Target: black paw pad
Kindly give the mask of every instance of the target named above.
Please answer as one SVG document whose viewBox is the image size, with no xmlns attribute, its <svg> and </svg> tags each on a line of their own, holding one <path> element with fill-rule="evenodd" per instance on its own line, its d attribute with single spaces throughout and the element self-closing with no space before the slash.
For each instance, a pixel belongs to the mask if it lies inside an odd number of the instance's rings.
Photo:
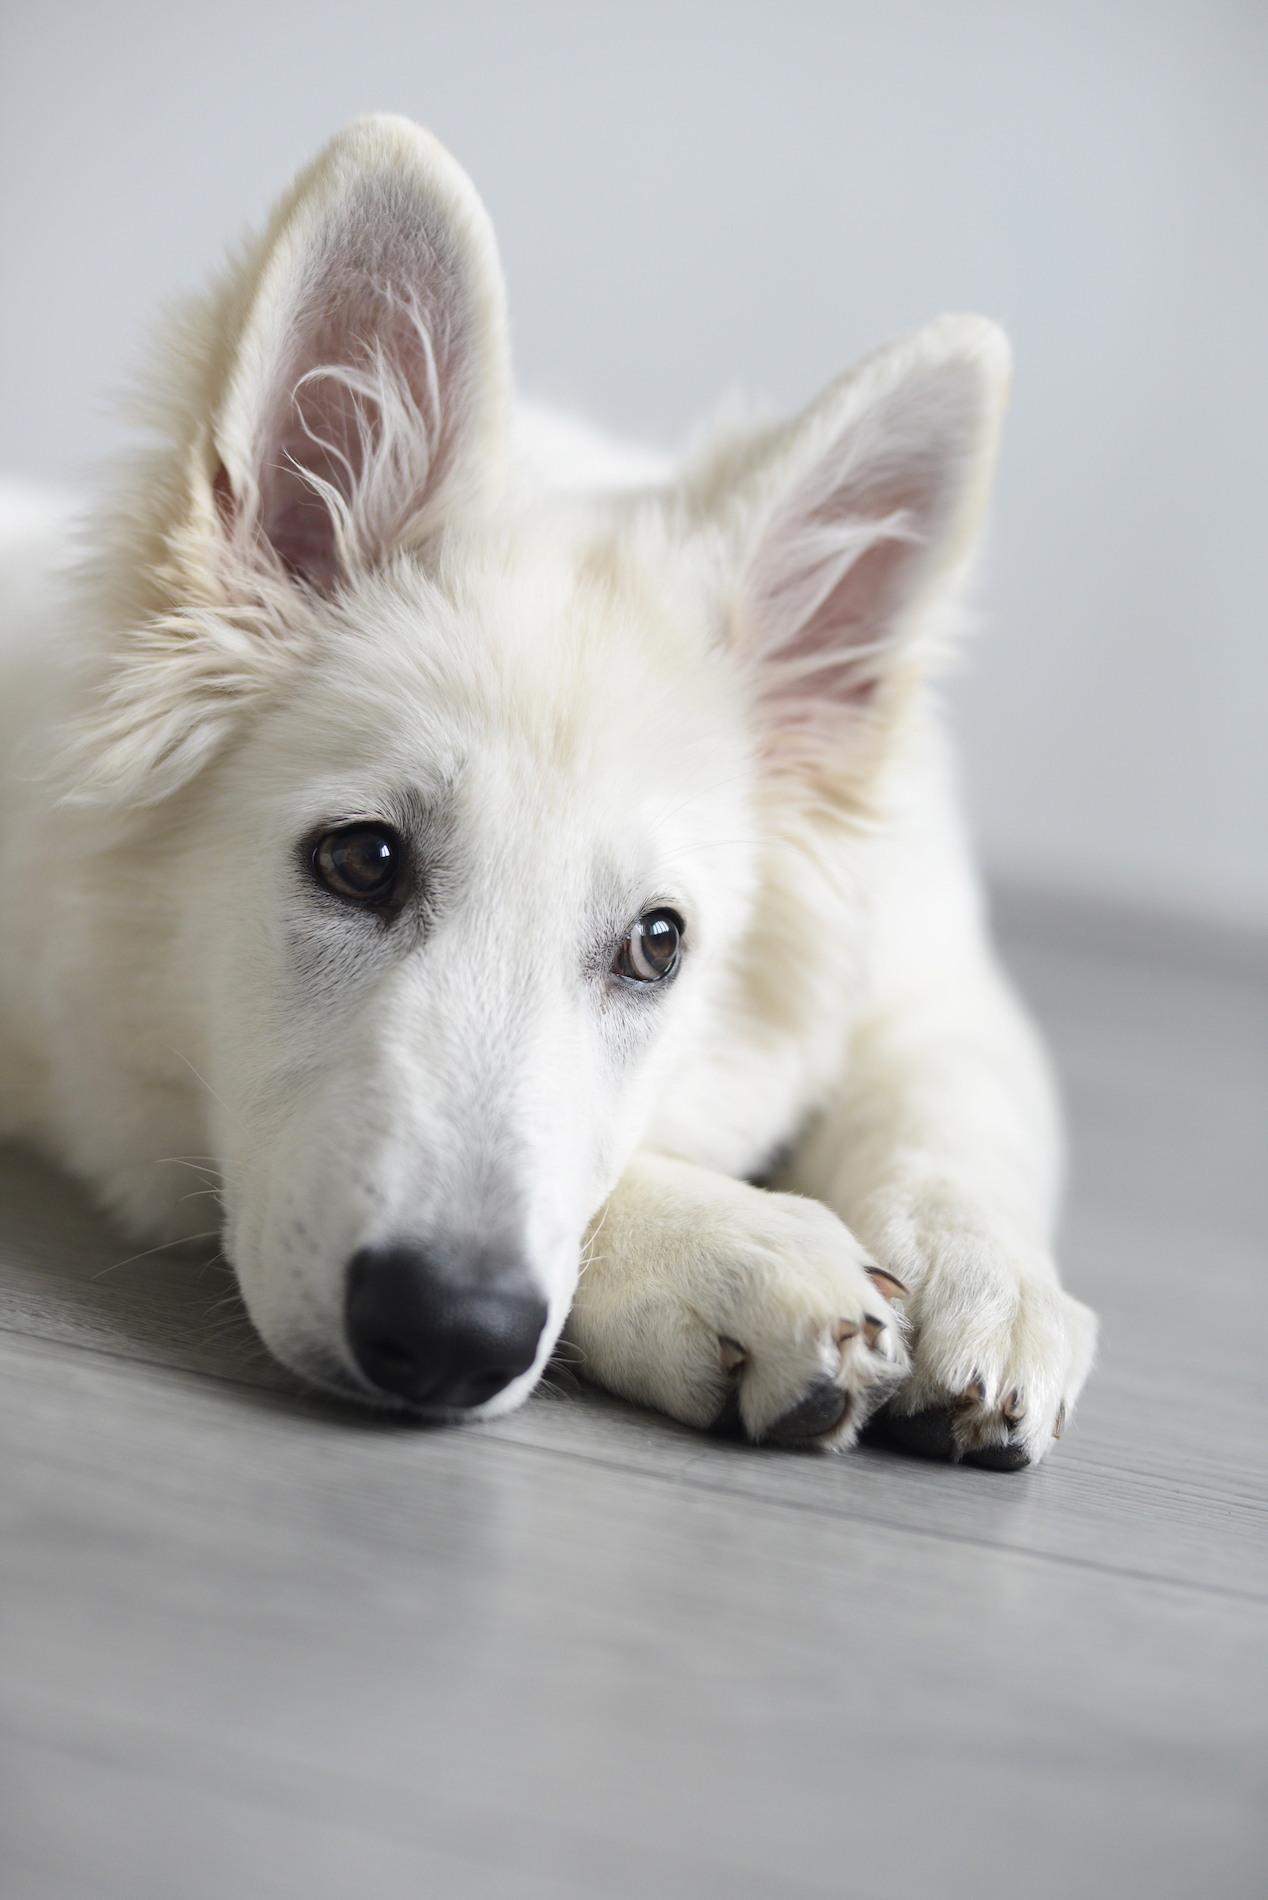
<svg viewBox="0 0 1268 1900">
<path fill-rule="evenodd" d="M 733 1381 L 729 1384 L 721 1409 L 708 1428 L 712 1435 L 735 1440 L 747 1440 L 747 1435 L 743 1423 L 740 1410 L 738 1384 Z"/>
<path fill-rule="evenodd" d="M 959 1408 L 936 1408 L 906 1416 L 890 1412 L 886 1407 L 869 1421 L 864 1436 L 868 1442 L 887 1444 L 914 1455 L 945 1461 L 954 1461 L 958 1456 L 951 1424 Z M 984 1469 L 1011 1471 L 1025 1468 L 1030 1462 L 1029 1454 L 1022 1443 L 1016 1441 L 976 1447 L 959 1455 L 962 1462 Z"/>
<path fill-rule="evenodd" d="M 979 1447 L 965 1452 L 962 1459 L 964 1463 L 991 1470 L 1011 1471 L 1024 1468 L 1030 1464 L 1030 1455 L 1023 1444 L 1012 1442 Z"/>
<path fill-rule="evenodd" d="M 899 1415 L 883 1407 L 869 1422 L 865 1434 L 868 1441 L 892 1445 L 909 1453 L 928 1458 L 949 1461 L 955 1457 L 955 1446 L 952 1431 L 952 1412 L 947 1409 L 933 1409 L 909 1415 Z"/>
<path fill-rule="evenodd" d="M 849 1395 L 831 1380 L 826 1378 L 816 1382 L 799 1404 L 776 1420 L 763 1435 L 765 1441 L 787 1446 L 805 1444 L 832 1430 L 841 1422 L 849 1408 Z"/>
</svg>

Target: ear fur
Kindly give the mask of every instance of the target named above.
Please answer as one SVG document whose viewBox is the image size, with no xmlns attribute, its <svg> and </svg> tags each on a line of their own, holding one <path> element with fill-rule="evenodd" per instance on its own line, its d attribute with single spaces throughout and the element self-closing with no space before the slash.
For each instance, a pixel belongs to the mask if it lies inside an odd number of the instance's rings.
<svg viewBox="0 0 1268 1900">
<path fill-rule="evenodd" d="M 738 467 L 712 472 L 707 507 L 723 523 L 733 573 L 727 605 L 730 638 L 749 666 L 766 753 L 774 766 L 803 773 L 835 768 L 852 747 L 866 753 L 863 736 L 885 727 L 930 640 L 932 610 L 946 600 L 973 550 L 989 493 L 1010 379 L 1010 354 L 1003 333 L 985 318 L 953 315 L 934 322 L 880 352 L 837 382 L 796 421 L 754 443 Z"/>
<path fill-rule="evenodd" d="M 115 631 L 96 711 L 84 721 L 71 746 L 77 798 L 141 805 L 164 799 L 220 748 L 245 704 L 269 690 L 307 644 L 320 598 L 401 548 L 421 549 L 450 522 L 490 505 L 505 475 L 509 424 L 510 369 L 503 281 L 488 216 L 467 177 L 433 137 L 404 118 L 376 114 L 345 127 L 295 180 L 267 223 L 209 296 L 189 304 L 176 323 L 137 412 L 167 443 L 142 461 L 104 526 L 96 592 Z"/>
<path fill-rule="evenodd" d="M 380 116 L 355 122 L 334 138 L 274 212 L 255 277 L 240 298 L 241 323 L 222 400 L 211 420 L 212 483 L 238 559 L 248 561 L 263 548 L 320 592 L 404 542 L 423 544 L 454 515 L 478 503 L 504 455 L 510 399 L 503 283 L 489 220 L 467 178 L 431 136 L 404 120 Z"/>
</svg>

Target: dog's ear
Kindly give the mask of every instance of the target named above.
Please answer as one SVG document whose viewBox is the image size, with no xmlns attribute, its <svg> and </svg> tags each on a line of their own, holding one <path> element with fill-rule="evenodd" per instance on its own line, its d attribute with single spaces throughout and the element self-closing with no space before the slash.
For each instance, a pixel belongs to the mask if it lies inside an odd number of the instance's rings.
<svg viewBox="0 0 1268 1900">
<path fill-rule="evenodd" d="M 987 498 L 1010 377 L 1010 352 L 1001 331 L 983 317 L 943 317 L 885 350 L 845 377 L 790 426 L 765 438 L 733 481 L 724 508 L 733 577 L 728 612 L 731 636 L 749 664 L 769 755 L 774 761 L 812 763 L 832 758 L 871 713 L 873 730 L 912 669 L 931 624 L 930 608 L 945 595 L 971 552 Z"/>
<path fill-rule="evenodd" d="M 138 398 L 137 416 L 158 432 L 159 446 L 138 459 L 132 483 L 120 478 L 99 523 L 94 583 L 105 626 L 84 714 L 69 725 L 56 768 L 74 800 L 143 808 L 167 798 L 215 756 L 237 728 L 244 710 L 282 687 L 310 651 L 319 599 L 400 548 L 421 549 L 448 524 L 493 502 L 506 467 L 510 376 L 503 284 L 489 219 L 465 174 L 432 137 L 403 118 L 371 117 L 347 126 L 299 176 L 264 231 L 211 295 L 188 305 Z"/>
<path fill-rule="evenodd" d="M 211 396 L 206 432 L 194 453 L 194 480 L 206 483 L 202 521 L 223 542 L 221 571 L 233 592 L 251 588 L 253 572 L 277 569 L 322 593 L 403 545 L 419 545 L 497 486 L 504 457 L 510 380 L 503 283 L 490 222 L 469 180 L 435 139 L 405 119 L 379 116 L 355 121 L 334 138 L 283 199 L 222 308 L 223 387 Z"/>
</svg>

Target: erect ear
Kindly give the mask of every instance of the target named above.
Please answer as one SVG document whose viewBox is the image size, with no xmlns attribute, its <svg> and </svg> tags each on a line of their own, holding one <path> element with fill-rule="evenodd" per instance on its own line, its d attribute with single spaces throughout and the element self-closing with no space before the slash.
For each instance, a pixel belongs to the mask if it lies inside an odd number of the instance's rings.
<svg viewBox="0 0 1268 1900">
<path fill-rule="evenodd" d="M 507 423 L 509 367 L 502 279 L 490 222 L 470 181 L 435 139 L 406 119 L 379 115 L 354 122 L 335 137 L 284 197 L 233 291 L 220 356 L 228 367 L 197 459 L 209 488 L 202 520 L 222 540 L 230 588 L 262 568 L 285 572 L 324 593 L 402 544 L 419 545 L 460 512 L 479 505 L 500 477 Z"/>
<path fill-rule="evenodd" d="M 839 382 L 787 429 L 773 438 L 733 487 L 731 545 L 737 530 L 740 554 L 731 608 L 732 636 L 752 666 L 756 696 L 774 759 L 839 752 L 844 734 L 872 704 L 880 711 L 887 688 L 906 668 L 929 621 L 929 610 L 951 584 L 971 551 L 987 498 L 1010 376 L 1010 354 L 1003 334 L 985 318 L 962 316 L 942 318 L 881 352 Z"/>
<path fill-rule="evenodd" d="M 218 753 L 249 707 L 279 689 L 310 650 L 315 600 L 399 548 L 421 548 L 449 522 L 491 503 L 506 468 L 510 376 L 502 280 L 489 220 L 470 182 L 434 139 L 405 119 L 372 116 L 340 132 L 282 198 L 265 232 L 208 298 L 193 302 L 153 365 L 139 413 L 167 443 L 139 460 L 133 484 L 121 478 L 100 523 L 97 573 L 107 628 L 82 716 L 69 724 L 57 767 L 72 800 L 142 809 L 169 796 Z"/>
</svg>

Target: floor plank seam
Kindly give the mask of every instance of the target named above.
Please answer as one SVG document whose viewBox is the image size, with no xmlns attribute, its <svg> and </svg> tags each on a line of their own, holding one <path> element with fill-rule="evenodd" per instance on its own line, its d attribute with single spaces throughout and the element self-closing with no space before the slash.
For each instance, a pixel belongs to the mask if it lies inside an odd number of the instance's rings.
<svg viewBox="0 0 1268 1900">
<path fill-rule="evenodd" d="M 509 1450 L 551 1457 L 736 1502 L 761 1504 L 806 1515 L 857 1524 L 942 1544 L 1013 1555 L 1044 1564 L 1196 1593 L 1206 1597 L 1268 1607 L 1268 1593 L 1251 1592 L 1035 1548 L 929 1526 L 891 1520 L 873 1512 L 837 1507 L 827 1501 L 810 1502 L 765 1491 L 744 1493 L 729 1485 L 691 1476 L 688 1467 L 666 1472 L 590 1450 L 545 1445 L 503 1435 L 479 1425 L 465 1428 L 465 1433 Z M 93 1346 L 0 1327 L 1 1332 L 42 1345 L 69 1349 L 125 1366 L 140 1365 L 168 1380 L 194 1379 L 203 1385 L 249 1391 L 272 1403 L 274 1409 L 299 1410 L 302 1415 L 321 1420 L 333 1411 L 345 1423 L 355 1422 L 371 1430 L 385 1426 L 408 1430 L 408 1424 L 395 1419 L 363 1419 L 359 1413 L 344 1413 L 332 1400 L 330 1409 L 298 1388 L 293 1394 L 280 1387 L 145 1359 Z"/>
<path fill-rule="evenodd" d="M 592 1453 L 526 1443 L 504 1438 L 500 1442 L 515 1450 L 534 1451 L 650 1479 L 745 1504 L 765 1504 L 822 1520 L 827 1515 L 840 1522 L 848 1522 L 969 1548 L 1025 1558 L 1098 1575 L 1151 1584 L 1268 1608 L 1268 1592 L 1253 1592 L 1100 1562 L 1093 1559 L 944 1530 L 939 1527 L 897 1523 L 866 1511 L 835 1509 L 830 1505 L 762 1492 L 740 1491 L 726 1485 L 707 1483 L 680 1470 L 675 1474 L 662 1474 Z"/>
</svg>

